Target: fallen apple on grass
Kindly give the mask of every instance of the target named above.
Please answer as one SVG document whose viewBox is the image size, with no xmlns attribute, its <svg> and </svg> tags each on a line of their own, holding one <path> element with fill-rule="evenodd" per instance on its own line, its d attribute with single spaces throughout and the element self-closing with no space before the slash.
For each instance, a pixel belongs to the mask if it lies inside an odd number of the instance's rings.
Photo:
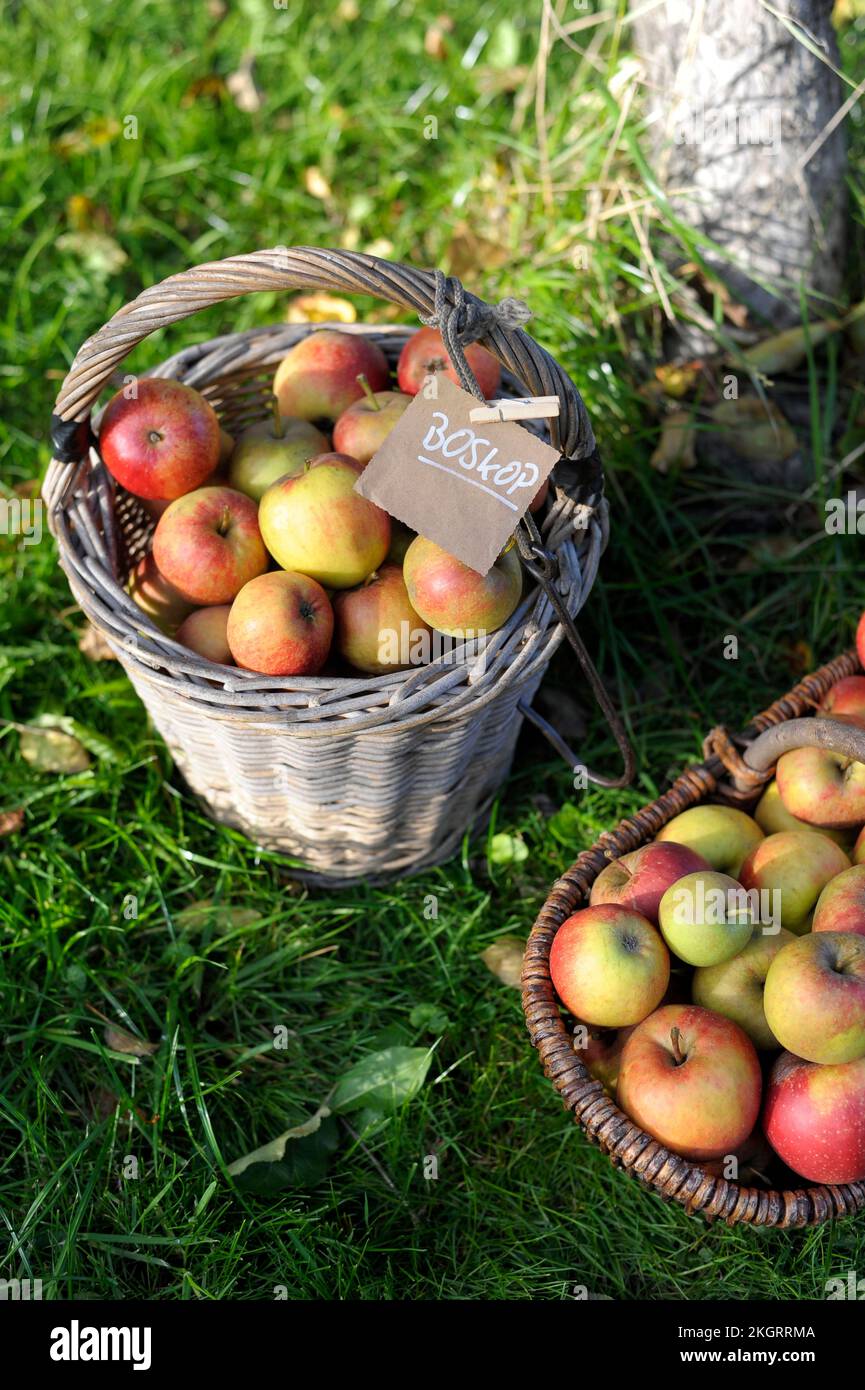
<svg viewBox="0 0 865 1390">
<path fill-rule="evenodd" d="M 406 342 L 400 354 L 397 367 L 397 377 L 400 390 L 412 397 L 423 388 L 426 379 L 442 372 L 456 385 L 461 386 L 458 375 L 438 330 L 431 327 L 424 327 L 413 334 Z M 466 359 L 485 398 L 490 399 L 496 395 L 501 381 L 501 368 L 497 358 L 478 343 L 469 343 L 464 349 Z"/>
<path fill-rule="evenodd" d="M 834 878 L 823 888 L 813 914 L 812 932 L 834 931 L 855 933 L 865 937 L 865 864 L 857 863 Z"/>
<path fill-rule="evenodd" d="M 359 383 L 365 394 L 345 410 L 336 421 L 333 431 L 333 446 L 335 450 L 352 456 L 365 466 L 381 446 L 412 401 L 412 397 L 404 393 L 390 390 L 373 392 L 363 375 Z"/>
<path fill-rule="evenodd" d="M 763 838 L 763 831 L 753 818 L 736 808 L 719 805 L 704 804 L 692 807 L 677 815 L 663 827 L 656 837 L 657 842 L 673 841 L 688 847 L 702 857 L 709 867 L 736 878 L 744 860 L 752 850 Z"/>
<path fill-rule="evenodd" d="M 759 1114 L 761 1093 L 761 1069 L 752 1041 L 735 1022 L 695 1005 L 669 1005 L 657 1010 L 636 1027 L 624 1046 L 619 1068 L 617 1099 L 622 1109 L 640 1127 L 670 1149 L 689 1159 L 712 1160 L 736 1153 L 751 1135 Z"/>
<path fill-rule="evenodd" d="M 178 628 L 175 637 L 178 642 L 208 660 L 220 664 L 234 664 L 227 638 L 227 626 L 231 605 L 226 604 L 197 609 L 186 618 Z"/>
<path fill-rule="evenodd" d="M 330 602 L 321 585 L 307 575 L 283 571 L 273 571 L 256 577 L 243 587 L 231 606 L 227 626 L 227 639 L 232 656 L 239 667 L 266 675 L 314 675 L 321 669 L 328 655 L 333 631 L 333 614 Z"/>
<path fill-rule="evenodd" d="M 821 891 L 832 878 L 850 866 L 850 861 L 841 848 L 827 837 L 812 830 L 780 832 L 766 837 L 745 860 L 738 878 L 745 889 L 768 894 L 769 910 L 774 913 L 776 906 L 781 926 L 800 936 L 810 930 L 813 911 Z"/>
<path fill-rule="evenodd" d="M 102 416 L 99 429 L 99 447 L 104 463 L 114 478 L 127 490 L 144 499 L 173 500 L 201 486 L 220 464 L 221 432 L 216 413 L 206 399 L 190 387 L 171 379 L 143 377 L 134 382 L 135 393 L 128 395 L 125 387 L 110 400 Z"/>
<path fill-rule="evenodd" d="M 567 919 L 555 935 L 550 954 L 550 973 L 554 988 L 568 1009 L 583 1022 L 602 1028 L 618 1028 L 639 1022 L 655 1009 L 667 987 L 670 969 L 668 952 L 655 927 L 637 912 L 613 904 L 603 904 L 583 909 Z"/>
<path fill-rule="evenodd" d="M 809 1061 L 833 1065 L 857 1060 L 865 1055 L 865 938 L 851 932 L 827 932 L 809 934 L 785 945 L 770 964 L 764 987 L 764 1007 L 767 1024 L 782 1047 Z"/>
<path fill-rule="evenodd" d="M 262 535 L 269 552 L 283 569 L 309 575 L 327 588 L 346 589 L 356 586 L 382 564 L 391 542 L 390 518 L 387 513 L 354 491 L 360 465 L 347 456 L 330 453 L 314 459 L 299 476 L 280 479 L 269 488 L 260 502 L 259 517 Z"/>
<path fill-rule="evenodd" d="M 728 875 L 707 869 L 703 869 L 688 874 L 669 887 L 660 902 L 658 915 L 660 930 L 669 949 L 680 959 L 693 966 L 715 966 L 738 954 L 751 939 L 755 923 L 752 905 L 741 885 Z"/>
<path fill-rule="evenodd" d="M 808 830 L 817 832 L 832 840 L 847 852 L 850 848 L 853 836 L 851 831 L 814 826 L 793 816 L 784 806 L 776 780 L 773 778 L 764 791 L 754 813 L 754 818 L 766 836 L 786 831 L 801 830 Z"/>
<path fill-rule="evenodd" d="M 401 568 L 394 564 L 385 564 L 371 574 L 359 588 L 338 592 L 333 599 L 335 625 L 334 646 L 341 656 L 357 669 L 368 674 L 379 674 L 402 669 L 415 663 L 419 649 L 428 657 L 428 638 L 430 630 L 411 606 Z"/>
<path fill-rule="evenodd" d="M 306 462 L 329 449 L 328 437 L 308 421 L 284 418 L 280 413 L 278 403 L 274 396 L 274 413 L 271 419 L 252 426 L 239 435 L 231 461 L 229 472 L 230 486 L 259 502 L 269 486 L 283 476 L 300 474 Z"/>
<path fill-rule="evenodd" d="M 418 535 L 407 549 L 403 565 L 404 575 L 410 601 L 414 609 L 429 626 L 446 635 L 467 639 L 495 631 L 507 621 L 518 605 L 522 589 L 522 569 L 515 549 L 500 555 L 486 575 L 482 576 L 428 539 Z"/>
<path fill-rule="evenodd" d="M 335 420 L 364 394 L 357 377 L 364 375 L 373 391 L 385 390 L 388 382 L 389 370 L 387 360 L 381 349 L 366 336 L 325 329 L 311 333 L 295 345 L 282 360 L 275 374 L 273 387 L 282 415 L 309 421 L 325 419 Z"/>
<path fill-rule="evenodd" d="M 269 560 L 258 524 L 258 509 L 250 498 L 229 487 L 200 488 L 173 501 L 157 524 L 153 539 L 153 555 L 158 570 L 186 598 L 196 605 L 217 605 L 231 602 L 247 582 L 267 570 Z"/>
<path fill-rule="evenodd" d="M 865 1058 L 835 1065 L 819 1065 L 785 1051 L 776 1060 L 769 1077 L 763 1115 L 763 1128 L 769 1143 L 786 1165 L 808 1181 L 829 1184 L 851 1183 L 865 1179 Z"/>
<path fill-rule="evenodd" d="M 693 1003 L 711 1010 L 737 1023 L 759 1049 L 773 1049 L 779 1045 L 766 1020 L 763 999 L 765 981 L 770 965 L 783 946 L 796 939 L 791 933 L 782 929 L 773 935 L 756 930 L 747 944 L 735 955 L 719 964 L 697 968 L 692 977 Z"/>
<path fill-rule="evenodd" d="M 590 896 L 590 904 L 615 903 L 634 910 L 657 925 L 660 902 L 669 887 L 684 876 L 697 870 L 709 868 L 707 862 L 692 849 L 682 844 L 656 842 L 645 845 L 614 860 L 603 869 L 593 883 Z"/>
</svg>

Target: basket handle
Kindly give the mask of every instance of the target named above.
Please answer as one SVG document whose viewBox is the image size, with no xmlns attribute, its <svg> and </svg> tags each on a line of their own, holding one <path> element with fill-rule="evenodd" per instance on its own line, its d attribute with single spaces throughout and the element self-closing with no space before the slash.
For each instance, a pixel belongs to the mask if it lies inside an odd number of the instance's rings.
<svg viewBox="0 0 865 1390">
<path fill-rule="evenodd" d="M 761 785 L 769 779 L 779 758 L 785 753 L 803 747 L 818 747 L 865 764 L 865 728 L 838 719 L 816 716 L 792 719 L 766 729 L 747 745 L 742 756 L 744 768 L 738 771 L 732 768 L 732 782 L 737 791 L 753 791 L 755 785 Z"/>
<path fill-rule="evenodd" d="M 51 425 L 57 463 L 75 464 L 85 457 L 92 441 L 89 424 L 91 410 L 119 364 L 149 334 L 223 301 L 251 292 L 277 292 L 300 289 L 372 295 L 423 316 L 434 314 L 440 278 L 433 272 L 359 253 L 300 246 L 257 251 L 198 266 L 172 276 L 146 290 L 119 311 L 80 347 L 57 396 Z M 484 328 L 478 339 L 535 394 L 559 395 L 561 404 L 559 420 L 551 422 L 554 443 L 566 458 L 578 460 L 592 456 L 595 449 L 594 435 L 584 403 L 573 382 L 553 358 L 521 328 L 505 326 L 488 304 L 460 288 L 461 302 Z M 447 295 L 452 296 L 458 281 L 448 281 Z M 63 501 L 53 493 L 48 505 L 55 507 Z"/>
</svg>

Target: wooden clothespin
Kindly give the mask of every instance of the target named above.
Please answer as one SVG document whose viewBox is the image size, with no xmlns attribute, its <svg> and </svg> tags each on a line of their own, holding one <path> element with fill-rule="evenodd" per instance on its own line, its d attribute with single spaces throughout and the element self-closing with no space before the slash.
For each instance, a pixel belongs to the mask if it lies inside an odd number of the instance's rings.
<svg viewBox="0 0 865 1390">
<path fill-rule="evenodd" d="M 558 396 L 538 397 L 494 400 L 473 408 L 469 411 L 469 418 L 472 423 L 487 423 L 531 419 L 558 418 L 560 411 L 560 404 Z"/>
</svg>

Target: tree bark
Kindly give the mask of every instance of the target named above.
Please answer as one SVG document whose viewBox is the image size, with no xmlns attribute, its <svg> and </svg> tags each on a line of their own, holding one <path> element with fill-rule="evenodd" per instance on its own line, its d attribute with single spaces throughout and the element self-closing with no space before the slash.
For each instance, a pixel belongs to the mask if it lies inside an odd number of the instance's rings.
<svg viewBox="0 0 865 1390">
<path fill-rule="evenodd" d="M 774 328 L 786 327 L 800 319 L 799 288 L 804 288 L 817 314 L 832 309 L 819 296 L 840 297 L 844 271 L 846 151 L 841 122 L 826 136 L 825 131 L 847 94 L 828 64 L 839 65 L 829 0 L 770 0 L 773 12 L 758 0 L 667 0 L 647 10 L 645 0 L 630 0 L 637 48 L 645 68 L 654 163 L 679 217 L 717 243 L 734 263 L 704 247 L 703 255 L 715 274 L 725 281 L 734 297 Z M 806 44 L 819 48 L 820 58 Z"/>
</svg>

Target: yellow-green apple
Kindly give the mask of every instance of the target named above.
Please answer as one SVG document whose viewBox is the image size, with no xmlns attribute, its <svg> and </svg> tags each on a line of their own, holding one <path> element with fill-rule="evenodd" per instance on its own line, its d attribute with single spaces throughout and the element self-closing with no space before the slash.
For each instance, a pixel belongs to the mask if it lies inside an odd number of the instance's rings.
<svg viewBox="0 0 865 1390">
<path fill-rule="evenodd" d="M 655 1009 L 667 987 L 670 968 L 669 955 L 656 929 L 646 918 L 631 910 L 614 904 L 602 904 L 583 909 L 569 917 L 557 931 L 550 953 L 550 972 L 553 985 L 566 1007 L 583 1022 L 603 1028 L 618 1028 L 639 1022 Z"/>
<path fill-rule="evenodd" d="M 412 605 L 425 622 L 442 633 L 457 638 L 470 638 L 495 631 L 507 621 L 518 605 L 522 588 L 521 566 L 515 549 L 501 554 L 486 575 L 482 576 L 430 540 L 418 535 L 408 548 L 403 565 L 405 580 Z"/>
<path fill-rule="evenodd" d="M 306 462 L 326 451 L 330 445 L 326 436 L 307 420 L 286 419 L 280 415 L 277 405 L 272 419 L 251 426 L 239 436 L 230 464 L 229 482 L 232 487 L 257 501 L 261 499 L 268 487 L 282 477 L 300 474 Z"/>
<path fill-rule="evenodd" d="M 574 1029 L 573 1038 L 574 1051 L 578 1055 L 592 1077 L 600 1082 L 611 1096 L 615 1098 L 621 1054 L 626 1041 L 633 1031 L 634 1025 L 617 1029 L 597 1029 L 579 1022 Z"/>
<path fill-rule="evenodd" d="M 813 915 L 812 932 L 831 931 L 852 932 L 865 937 L 865 864 L 858 863 L 834 877 L 825 887 L 819 896 Z"/>
<path fill-rule="evenodd" d="M 763 933 L 758 929 L 740 952 L 719 964 L 697 968 L 692 977 L 693 1002 L 731 1019 L 743 1029 L 759 1049 L 777 1048 L 778 1044 L 766 1021 L 763 1000 L 765 979 L 772 961 L 785 944 L 794 940 L 793 934 L 783 929 L 774 934 Z"/>
<path fill-rule="evenodd" d="M 364 377 L 360 384 L 365 390 L 365 395 L 353 403 L 338 417 L 333 430 L 333 446 L 335 450 L 352 456 L 365 466 L 378 450 L 411 403 L 412 397 L 404 393 L 388 390 L 373 393 Z"/>
<path fill-rule="evenodd" d="M 801 1177 L 813 1182 L 832 1185 L 865 1180 L 865 1058 L 837 1065 L 817 1065 L 785 1051 L 776 1059 L 768 1080 L 763 1116 L 763 1127 L 769 1143 L 785 1164 Z"/>
<path fill-rule="evenodd" d="M 624 1047 L 619 1069 L 617 1102 L 636 1124 L 670 1149 L 690 1159 L 711 1160 L 735 1153 L 748 1140 L 758 1118 L 761 1094 L 761 1068 L 753 1044 L 736 1022 L 694 1005 L 669 1005 L 659 1009 L 635 1028 Z"/>
<path fill-rule="evenodd" d="M 257 504 L 243 494 L 227 487 L 206 487 L 174 500 L 159 521 L 153 536 L 153 553 L 158 569 L 182 595 L 198 606 L 230 603 L 247 582 L 267 570 L 268 558 L 259 528 Z"/>
<path fill-rule="evenodd" d="M 225 604 L 197 609 L 186 618 L 177 630 L 175 635 L 178 642 L 210 661 L 222 664 L 232 664 L 232 657 L 227 638 L 227 626 L 231 605 Z"/>
<path fill-rule="evenodd" d="M 758 844 L 745 861 L 738 878 L 745 890 L 769 894 L 772 914 L 780 925 L 798 935 L 809 932 L 814 907 L 823 888 L 835 876 L 851 866 L 848 857 L 835 842 L 812 830 L 781 831 L 768 836 Z"/>
<path fill-rule="evenodd" d="M 321 419 L 335 420 L 355 401 L 364 394 L 357 376 L 365 375 L 373 391 L 383 390 L 387 386 L 389 372 L 387 360 L 381 349 L 366 336 L 325 329 L 311 333 L 295 345 L 282 360 L 275 374 L 273 388 L 283 415 L 313 421 Z"/>
<path fill-rule="evenodd" d="M 865 938 L 854 933 L 829 931 L 803 936 L 784 946 L 771 963 L 764 986 L 764 1006 L 767 1023 L 781 1046 L 807 1060 L 824 1064 L 835 1064 L 853 1061 L 865 1055 Z"/>
<path fill-rule="evenodd" d="M 271 571 L 252 580 L 243 587 L 231 606 L 227 627 L 227 639 L 232 656 L 239 667 L 267 675 L 314 675 L 322 668 L 329 651 L 333 628 L 333 614 L 330 602 L 321 585 L 307 575 L 285 571 Z"/>
<path fill-rule="evenodd" d="M 415 332 L 402 348 L 397 367 L 397 377 L 400 390 L 412 396 L 420 391 L 427 377 L 442 372 L 457 385 L 461 384 L 438 329 L 426 327 Z M 501 370 L 498 360 L 478 343 L 471 343 L 464 348 L 467 362 L 473 373 L 484 396 L 488 399 L 495 396 L 500 384 Z"/>
<path fill-rule="evenodd" d="M 852 860 L 856 865 L 865 862 L 865 826 L 859 832 L 856 838 L 851 855 Z"/>
<path fill-rule="evenodd" d="M 387 560 L 402 566 L 409 547 L 417 534 L 402 523 L 392 518 L 391 526 L 392 528 L 391 541 L 387 556 Z"/>
<path fill-rule="evenodd" d="M 865 676 L 854 675 L 842 678 L 831 687 L 818 706 L 818 713 L 834 717 L 841 714 L 857 716 L 865 721 Z"/>
<path fill-rule="evenodd" d="M 415 663 L 414 653 L 420 648 L 428 658 L 430 628 L 419 617 L 411 606 L 401 568 L 397 565 L 386 563 L 365 580 L 361 587 L 337 593 L 333 600 L 335 624 L 334 646 L 341 656 L 360 671 L 376 674 L 403 669 Z"/>
<path fill-rule="evenodd" d="M 328 588 L 344 589 L 356 586 L 382 564 L 390 544 L 390 519 L 387 513 L 354 491 L 360 465 L 346 456 L 328 453 L 314 460 L 296 477 L 282 478 L 267 490 L 260 504 L 259 517 L 264 543 L 281 568 L 310 575 Z"/>
<path fill-rule="evenodd" d="M 711 868 L 736 877 L 743 861 L 751 851 L 763 838 L 763 831 L 752 817 L 735 808 L 721 805 L 704 804 L 692 807 L 677 815 L 661 829 L 656 838 L 659 842 L 672 841 L 689 847 L 701 856 Z"/>
<path fill-rule="evenodd" d="M 790 813 L 812 825 L 843 829 L 861 826 L 865 820 L 865 763 L 821 747 L 800 747 L 783 754 L 777 763 L 776 778 L 783 804 Z M 833 714 L 834 719 L 865 728 L 865 721 L 852 714 Z"/>
<path fill-rule="evenodd" d="M 710 867 L 701 856 L 685 845 L 650 843 L 626 854 L 608 864 L 593 882 L 589 904 L 614 903 L 632 909 L 656 924 L 658 920 L 658 909 L 662 898 L 669 887 L 687 874 Z"/>
<path fill-rule="evenodd" d="M 213 407 L 197 391 L 175 380 L 143 377 L 136 382 L 135 394 L 127 396 L 125 387 L 113 397 L 104 411 L 99 428 L 100 453 L 109 471 L 124 488 L 142 498 L 173 500 L 199 487 L 218 465 L 220 454 L 220 425 Z"/>
<path fill-rule="evenodd" d="M 785 808 L 778 788 L 777 781 L 773 778 L 766 788 L 754 812 L 754 818 L 766 836 L 790 830 L 806 830 L 817 831 L 839 844 L 845 851 L 849 849 L 853 838 L 850 831 L 813 826 L 803 820 L 797 819 Z"/>
<path fill-rule="evenodd" d="M 191 611 L 192 605 L 160 572 L 153 557 L 152 551 L 148 551 L 136 564 L 130 574 L 127 583 L 127 591 L 137 606 L 167 635 L 172 635 Z"/>
<path fill-rule="evenodd" d="M 730 876 L 706 868 L 687 874 L 667 889 L 661 900 L 658 911 L 659 926 L 667 946 L 680 959 L 694 966 L 715 966 L 738 954 L 747 944 L 753 932 L 755 915 L 753 904 L 739 883 Z"/>
</svg>

